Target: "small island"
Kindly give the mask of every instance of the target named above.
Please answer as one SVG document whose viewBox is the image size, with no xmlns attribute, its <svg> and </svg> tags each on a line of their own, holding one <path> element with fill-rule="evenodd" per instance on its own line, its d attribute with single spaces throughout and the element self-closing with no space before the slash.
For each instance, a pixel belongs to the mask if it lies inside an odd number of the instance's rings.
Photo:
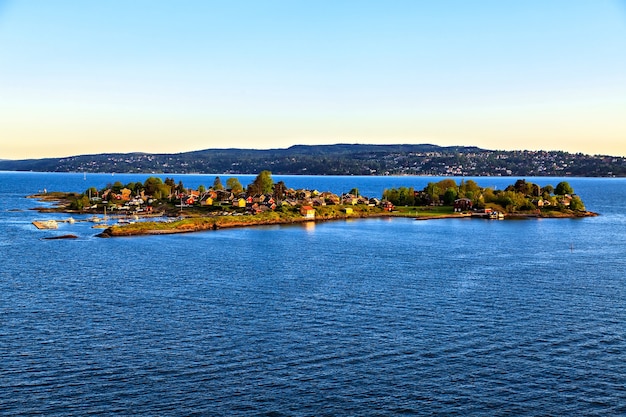
<svg viewBox="0 0 626 417">
<path fill-rule="evenodd" d="M 39 210 L 93 215 L 91 220 L 100 224 L 95 226 L 104 229 L 98 236 L 105 237 L 182 233 L 224 228 L 370 217 L 409 217 L 421 220 L 451 218 L 503 219 L 512 218 L 565 218 L 594 216 L 598 214 L 586 210 L 583 202 L 567 182 L 542 187 L 522 179 L 502 190 L 481 187 L 473 180 L 462 180 L 458 184 L 452 179 L 431 182 L 420 191 L 410 187 L 386 189 L 380 198 L 363 196 L 356 188 L 341 194 L 315 190 L 288 188 L 284 181 L 274 182 L 270 171 L 262 171 L 245 189 L 236 177 L 227 178 L 225 186 L 218 175 L 210 187 L 200 186 L 193 190 L 170 178 L 150 177 L 143 182 L 119 183 L 110 184 L 101 190 L 91 187 L 81 194 L 56 192 L 29 196 L 56 203 L 54 207 Z M 115 220 L 115 224 L 109 225 L 108 220 Z"/>
</svg>

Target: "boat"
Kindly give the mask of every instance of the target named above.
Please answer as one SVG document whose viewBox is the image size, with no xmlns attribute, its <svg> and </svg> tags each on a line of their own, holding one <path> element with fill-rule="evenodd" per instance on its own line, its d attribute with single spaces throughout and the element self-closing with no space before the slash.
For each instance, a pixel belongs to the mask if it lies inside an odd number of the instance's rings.
<svg viewBox="0 0 626 417">
<path fill-rule="evenodd" d="M 35 227 L 39 229 L 57 229 L 58 227 L 58 222 L 55 220 L 47 220 L 45 221 L 34 221 L 32 222 Z"/>
<path fill-rule="evenodd" d="M 92 216 L 87 220 L 95 223 L 98 223 L 102 221 L 106 222 L 108 219 L 108 217 L 106 211 L 106 207 L 104 207 L 103 217 L 101 218 L 96 215 Z"/>
<path fill-rule="evenodd" d="M 496 219 L 501 220 L 505 218 L 504 213 L 500 212 L 501 211 L 496 211 L 489 209 L 483 209 L 485 210 L 474 212 L 472 213 L 472 217 L 476 217 L 486 219 Z"/>
</svg>

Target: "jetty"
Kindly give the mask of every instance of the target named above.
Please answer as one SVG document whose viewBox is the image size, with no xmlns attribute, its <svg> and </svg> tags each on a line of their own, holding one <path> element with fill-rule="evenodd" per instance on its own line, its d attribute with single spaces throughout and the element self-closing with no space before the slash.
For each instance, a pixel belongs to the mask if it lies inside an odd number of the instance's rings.
<svg viewBox="0 0 626 417">
<path fill-rule="evenodd" d="M 43 221 L 33 221 L 32 224 L 38 229 L 57 229 L 58 227 L 58 222 L 55 220 L 47 220 Z"/>
</svg>

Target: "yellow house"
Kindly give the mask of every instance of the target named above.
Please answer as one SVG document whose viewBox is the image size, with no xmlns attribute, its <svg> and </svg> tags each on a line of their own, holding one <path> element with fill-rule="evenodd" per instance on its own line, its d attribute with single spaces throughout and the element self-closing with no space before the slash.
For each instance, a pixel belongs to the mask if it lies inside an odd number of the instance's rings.
<svg viewBox="0 0 626 417">
<path fill-rule="evenodd" d="M 300 210 L 301 215 L 305 217 L 307 219 L 314 219 L 315 217 L 315 210 L 313 207 L 309 206 L 302 206 Z"/>
<path fill-rule="evenodd" d="M 211 198 L 210 196 L 202 200 L 200 204 L 203 206 L 209 206 L 213 205 L 213 198 Z"/>
<path fill-rule="evenodd" d="M 344 208 L 345 213 L 348 215 L 354 214 L 353 213 L 353 208 L 349 207 L 345 207 L 347 208 Z"/>
<path fill-rule="evenodd" d="M 245 208 L 246 206 L 246 200 L 242 198 L 237 199 L 233 200 L 233 205 L 234 207 Z"/>
</svg>

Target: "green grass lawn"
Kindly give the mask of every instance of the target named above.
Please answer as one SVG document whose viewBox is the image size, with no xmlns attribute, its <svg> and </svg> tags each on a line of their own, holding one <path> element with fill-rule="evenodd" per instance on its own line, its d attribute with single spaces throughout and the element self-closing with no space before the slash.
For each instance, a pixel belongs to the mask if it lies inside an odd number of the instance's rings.
<svg viewBox="0 0 626 417">
<path fill-rule="evenodd" d="M 396 207 L 394 211 L 401 215 L 406 216 L 425 217 L 429 217 L 446 216 L 454 214 L 453 207 L 449 206 L 403 206 L 401 207 Z"/>
</svg>

